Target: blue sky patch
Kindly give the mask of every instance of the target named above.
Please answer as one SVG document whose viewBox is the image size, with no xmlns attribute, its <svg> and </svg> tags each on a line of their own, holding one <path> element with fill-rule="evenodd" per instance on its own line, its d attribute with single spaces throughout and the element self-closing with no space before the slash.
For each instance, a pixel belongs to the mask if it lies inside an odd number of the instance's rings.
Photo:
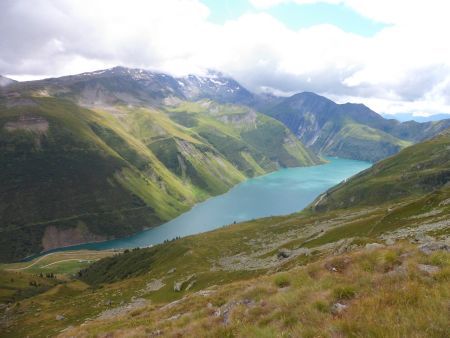
<svg viewBox="0 0 450 338">
<path fill-rule="evenodd" d="M 208 6 L 211 12 L 210 21 L 222 25 L 225 21 L 235 19 L 246 13 L 253 13 L 264 12 L 269 14 L 283 23 L 292 30 L 296 30 L 322 24 L 330 24 L 338 27 L 344 31 L 357 34 L 363 36 L 372 36 L 389 25 L 374 21 L 359 14 L 350 8 L 342 4 L 315 3 L 309 4 L 283 3 L 265 10 L 257 10 L 246 0 L 202 0 L 203 3 Z"/>
</svg>

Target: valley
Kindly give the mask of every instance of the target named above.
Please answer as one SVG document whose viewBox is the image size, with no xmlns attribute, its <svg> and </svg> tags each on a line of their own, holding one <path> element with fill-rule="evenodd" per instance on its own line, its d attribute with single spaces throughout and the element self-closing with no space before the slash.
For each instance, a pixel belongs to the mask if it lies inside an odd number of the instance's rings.
<svg viewBox="0 0 450 338">
<path fill-rule="evenodd" d="M 389 156 L 414 143 L 432 137 L 450 126 L 450 120 L 422 123 L 387 120 L 363 105 L 347 104 L 339 105 L 317 94 L 301 93 L 285 98 L 275 98 L 252 93 L 230 77 L 211 71 L 203 76 L 191 75 L 180 77 L 139 69 L 117 67 L 94 72 L 30 82 L 9 82 L 0 88 L 0 173 L 3 184 L 0 193 L 0 214 L 1 218 L 0 261 L 7 262 L 62 247 L 118 239 L 170 221 L 207 198 L 222 194 L 247 179 L 285 168 L 311 166 L 325 163 L 324 157 L 331 156 L 373 162 Z"/>
<path fill-rule="evenodd" d="M 441 39 L 450 28 L 450 5 L 447 1 L 263 0 L 134 0 L 130 1 L 0 0 L 0 338 L 450 338 L 450 46 Z"/>
<path fill-rule="evenodd" d="M 1 229 L 2 233 L 0 255 L 2 261 L 16 260 L 35 253 L 60 247 L 127 236 L 145 228 L 159 225 L 186 211 L 195 204 L 209 197 L 223 193 L 247 178 L 274 171 L 281 167 L 293 167 L 325 163 L 322 159 L 310 152 L 280 123 L 246 107 L 218 104 L 211 101 L 201 101 L 197 103 L 182 103 L 162 109 L 143 107 L 132 109 L 119 105 L 87 109 L 65 99 L 42 97 L 40 91 L 32 95 L 16 98 L 6 95 L 0 102 L 0 113 L 4 126 L 0 132 L 2 152 L 1 171 L 3 185 L 1 191 Z M 10 241 L 19 237 L 21 241 Z"/>
<path fill-rule="evenodd" d="M 445 133 L 433 139 L 408 148 L 328 191 L 325 198 L 319 198 L 303 211 L 289 215 L 269 217 L 228 226 L 212 231 L 169 241 L 149 248 L 126 251 L 97 261 L 67 280 L 62 272 L 56 281 L 42 279 L 23 272 L 4 270 L 9 279 L 20 280 L 34 278 L 44 289 L 31 288 L 36 294 L 9 305 L 3 315 L 2 324 L 9 336 L 37 335 L 90 336 L 102 331 L 118 337 L 128 330 L 134 335 L 150 334 L 172 336 L 186 332 L 190 335 L 219 336 L 225 334 L 235 336 L 269 334 L 282 331 L 291 334 L 331 335 L 336 334 L 366 336 L 367 330 L 394 333 L 390 316 L 397 313 L 395 329 L 410 335 L 426 336 L 430 331 L 424 316 L 410 309 L 414 303 L 436 320 L 431 336 L 444 337 L 449 320 L 445 310 L 448 298 L 448 280 L 450 265 L 449 226 L 448 221 L 450 192 L 444 181 L 427 181 L 437 184 L 430 191 L 418 194 L 411 190 L 402 195 L 396 195 L 398 177 L 390 173 L 406 173 L 413 162 L 415 167 L 431 153 L 440 154 L 439 159 L 446 157 L 450 137 Z M 368 200 L 362 206 L 355 193 L 354 205 L 336 206 L 330 202 L 338 191 L 344 196 L 374 177 L 384 177 L 384 196 L 394 196 L 387 200 Z M 418 165 L 418 174 L 409 180 L 408 186 L 420 188 L 419 182 L 435 167 L 438 171 L 440 161 L 434 160 L 428 165 Z M 386 313 L 381 317 L 374 316 L 374 306 Z M 296 317 L 301 315 L 306 321 L 288 320 L 290 314 Z M 354 316 L 371 319 L 354 321 Z M 411 152 L 418 156 L 410 159 Z"/>
<path fill-rule="evenodd" d="M 247 180 L 239 184 L 224 194 L 209 199 L 196 205 L 190 210 L 170 221 L 159 226 L 145 230 L 129 237 L 101 242 L 84 244 L 51 250 L 51 252 L 59 251 L 88 249 L 89 250 L 130 249 L 158 244 L 172 239 L 209 231 L 224 226 L 269 216 L 285 215 L 301 210 L 308 205 L 321 193 L 365 169 L 369 167 L 370 163 L 366 162 L 333 158 L 328 158 L 328 163 L 318 166 L 282 169 L 273 173 Z"/>
<path fill-rule="evenodd" d="M 396 329 L 407 335 L 445 337 L 449 268 L 449 209 L 448 166 L 450 142 L 447 120 L 422 123 L 389 121 L 362 105 L 338 105 L 316 94 L 304 93 L 271 101 L 252 93 L 231 79 L 214 72 L 205 77 L 189 76 L 182 78 L 141 70 L 118 67 L 107 70 L 47 80 L 8 84 L 0 90 L 0 174 L 3 184 L 0 190 L 0 271 L 0 331 L 9 337 L 36 336 L 123 336 L 126 331 L 132 336 L 276 336 L 280 331 L 287 336 L 382 336 L 382 332 L 393 335 L 391 316 L 397 316 Z M 418 313 L 410 310 L 413 303 L 437 320 L 432 330 Z M 386 313 L 379 322 L 376 312 Z"/>
</svg>

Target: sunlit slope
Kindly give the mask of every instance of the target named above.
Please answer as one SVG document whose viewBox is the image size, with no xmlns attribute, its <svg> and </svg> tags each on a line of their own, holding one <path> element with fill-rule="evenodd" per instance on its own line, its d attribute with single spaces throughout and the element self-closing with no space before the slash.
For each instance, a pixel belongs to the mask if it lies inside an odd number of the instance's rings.
<svg viewBox="0 0 450 338">
<path fill-rule="evenodd" d="M 303 92 L 284 99 L 271 107 L 267 106 L 263 111 L 282 122 L 308 147 L 315 152 L 320 154 L 376 162 L 396 153 L 407 146 L 430 138 L 450 127 L 450 120 L 421 123 L 412 121 L 402 123 L 393 119 L 386 119 L 362 104 L 338 104 L 322 96 L 308 92 Z"/>
<path fill-rule="evenodd" d="M 33 98 L 32 104 L 9 107 L 1 106 L 0 115 L 1 122 L 0 139 L 1 152 L 0 171 L 2 185 L 0 190 L 1 240 L 2 260 L 17 258 L 44 249 L 80 242 L 103 239 L 130 234 L 145 226 L 155 225 L 180 213 L 196 200 L 193 190 L 181 181 L 159 162 L 152 152 L 131 136 L 124 134 L 116 123 L 95 112 L 81 108 L 69 102 L 50 98 Z"/>
<path fill-rule="evenodd" d="M 175 108 L 169 109 L 169 116 L 175 121 L 196 133 L 203 139 L 214 147 L 226 157 L 240 170 L 251 176 L 266 172 L 272 171 L 280 167 L 290 167 L 314 165 L 324 162 L 322 160 L 304 147 L 287 128 L 277 121 L 246 107 L 230 105 L 219 105 L 211 101 L 201 101 L 197 103 L 183 103 Z"/>
<path fill-rule="evenodd" d="M 316 200 L 312 205 L 314 209 L 323 211 L 339 208 L 348 208 L 357 206 L 374 205 L 407 197 L 417 197 L 448 185 L 450 178 L 450 134 L 448 130 L 430 140 L 408 147 L 396 155 L 377 163 L 372 167 L 350 179 L 346 182 L 331 189 Z"/>
<path fill-rule="evenodd" d="M 119 336 L 126 332 L 141 335 L 157 332 L 202 336 L 213 335 L 258 336 L 265 333 L 269 336 L 281 330 L 293 335 L 302 334 L 327 335 L 338 332 L 345 336 L 364 336 L 366 331 L 394 334 L 400 330 L 406 337 L 411 335 L 444 337 L 448 326 L 447 306 L 449 271 L 448 238 L 449 234 L 450 188 L 430 178 L 446 168 L 446 161 L 442 160 L 448 136 L 442 135 L 433 140 L 407 149 L 384 162 L 385 166 L 371 175 L 373 168 L 346 183 L 362 178 L 353 187 L 371 183 L 374 177 L 384 177 L 387 182 L 392 182 L 385 191 L 387 198 L 340 208 L 334 206 L 325 212 L 309 210 L 286 216 L 270 217 L 228 226 L 208 232 L 178 239 L 147 248 L 131 250 L 96 261 L 76 275 L 76 279 L 57 281 L 62 284 L 54 286 L 52 280 L 33 279 L 43 285 L 40 289 L 26 284 L 34 278 L 26 270 L 14 275 L 7 270 L 7 278 L 0 281 L 0 295 L 15 302 L 4 314 L 8 336 L 45 336 L 50 333 L 65 336 L 110 334 Z M 421 166 L 421 176 L 426 178 L 417 188 L 391 198 L 389 192 L 403 185 L 396 174 L 406 166 Z M 11 264 L 0 267 L 4 269 L 16 269 L 24 264 Z M 10 278 L 17 278 L 19 287 L 11 288 Z M 435 318 L 436 324 L 430 330 L 428 318 Z M 418 150 L 407 157 L 403 154 L 410 148 Z M 45 266 L 36 264 L 35 271 L 45 271 Z M 382 309 L 381 316 L 373 311 L 373 307 Z M 57 315 L 63 315 L 65 319 L 55 320 Z"/>
<path fill-rule="evenodd" d="M 4 97 L 0 102 L 1 175 L 0 206 L 2 241 L 1 260 L 6 261 L 57 247 L 102 240 L 128 235 L 146 227 L 154 226 L 173 218 L 196 203 L 210 196 L 222 193 L 246 178 L 272 171 L 280 167 L 309 165 L 321 163 L 320 159 L 306 151 L 290 132 L 277 121 L 255 112 L 234 106 L 221 106 L 208 101 L 204 102 L 222 112 L 217 116 L 201 109 L 195 113 L 183 113 L 173 108 L 168 111 L 162 108 L 136 107 L 120 105 L 83 108 L 67 100 L 43 96 L 37 91 L 34 96 Z M 247 126 L 230 123 L 223 118 L 240 116 L 239 114 L 255 116 L 255 122 Z M 183 117 L 194 118 L 199 127 L 192 128 L 182 123 Z M 230 148 L 223 142 L 225 138 L 230 140 Z M 190 104 L 199 108 L 203 104 Z"/>
</svg>

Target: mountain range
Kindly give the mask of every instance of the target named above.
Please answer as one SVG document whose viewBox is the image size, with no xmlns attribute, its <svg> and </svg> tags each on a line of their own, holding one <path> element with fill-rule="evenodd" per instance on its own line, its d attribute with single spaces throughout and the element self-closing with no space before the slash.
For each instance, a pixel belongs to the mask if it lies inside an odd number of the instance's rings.
<svg viewBox="0 0 450 338">
<path fill-rule="evenodd" d="M 0 89 L 0 175 L 3 183 L 0 191 L 1 241 L 0 259 L 6 261 L 22 258 L 28 255 L 64 246 L 122 237 L 169 220 L 210 196 L 223 193 L 246 178 L 264 174 L 281 168 L 322 164 L 326 155 L 374 162 L 392 155 L 412 144 L 434 136 L 450 126 L 450 120 L 423 123 L 388 120 L 361 104 L 339 104 L 313 93 L 300 93 L 287 98 L 254 94 L 229 77 L 211 70 L 203 76 L 193 75 L 181 77 L 139 69 L 116 68 L 30 82 L 10 82 Z"/>
<path fill-rule="evenodd" d="M 111 336 L 152 336 L 245 337 L 276 336 L 280 331 L 292 336 L 397 337 L 400 330 L 404 336 L 429 337 L 446 337 L 448 329 L 448 285 L 450 269 L 450 248 L 448 244 L 450 203 L 448 168 L 450 141 L 450 131 L 445 131 L 431 139 L 411 146 L 351 178 L 319 197 L 304 211 L 290 215 L 265 218 L 228 226 L 209 232 L 174 240 L 147 248 L 105 253 L 75 252 L 48 256 L 24 263 L 6 265 L 0 279 L 0 301 L 8 303 L 0 325 L 10 337 L 58 335 L 62 337 L 106 335 Z M 74 259 L 82 264 L 82 259 L 97 260 L 80 271 L 67 262 Z M 50 271 L 60 274 L 56 280 L 41 273 Z M 107 255 L 102 260 L 94 255 Z"/>
<path fill-rule="evenodd" d="M 423 122 L 437 121 L 441 120 L 448 119 L 450 118 L 450 114 L 442 113 L 444 114 L 436 114 L 430 115 L 426 114 L 404 113 L 397 113 L 395 114 L 382 114 L 382 116 L 388 119 L 390 119 L 394 118 L 399 121 L 404 122 L 410 121 Z"/>
<path fill-rule="evenodd" d="M 201 200 L 226 191 L 240 181 L 285 167 L 322 164 L 326 155 L 380 161 L 322 194 L 306 208 L 293 214 L 252 220 L 134 250 L 56 252 L 27 261 L 0 265 L 0 336 L 14 337 L 166 336 L 171 337 L 448 337 L 448 303 L 450 272 L 449 216 L 450 212 L 450 131 L 447 120 L 427 123 L 389 121 L 362 105 L 338 104 L 314 93 L 300 93 L 286 99 L 255 95 L 233 81 L 214 72 L 204 77 L 175 78 L 168 75 L 122 68 L 53 79 L 9 84 L 0 91 L 0 259 L 8 263 L 41 251 L 71 244 L 121 237 L 171 219 Z"/>
<path fill-rule="evenodd" d="M 59 247 L 126 236 L 148 227 L 158 225 L 175 217 L 207 197 L 223 193 L 246 178 L 264 174 L 281 168 L 320 164 L 324 161 L 304 147 L 298 139 L 281 123 L 246 106 L 219 103 L 208 98 L 213 91 L 220 97 L 233 96 L 233 100 L 239 100 L 247 92 L 232 81 L 224 79 L 187 77 L 182 82 L 165 75 L 119 68 L 108 71 L 9 85 L 0 99 L 0 174 L 2 185 L 0 192 L 1 243 L 0 256 L 3 261 L 21 258 L 34 253 Z M 185 98 L 194 96 L 199 99 L 193 103 Z"/>
<path fill-rule="evenodd" d="M 421 123 L 413 121 L 402 122 L 392 119 L 386 119 L 364 105 L 348 103 L 344 104 L 337 104 L 330 100 L 313 93 L 303 92 L 292 96 L 265 110 L 266 113 L 282 122 L 310 149 L 316 153 L 328 156 L 334 156 L 375 162 L 394 154 L 411 144 L 427 139 L 450 127 L 450 119 L 445 120 Z"/>
</svg>

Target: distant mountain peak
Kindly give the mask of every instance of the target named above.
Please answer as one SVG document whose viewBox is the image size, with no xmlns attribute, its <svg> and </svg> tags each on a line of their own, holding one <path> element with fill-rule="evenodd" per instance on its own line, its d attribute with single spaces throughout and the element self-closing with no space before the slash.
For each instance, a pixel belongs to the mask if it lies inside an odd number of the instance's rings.
<svg viewBox="0 0 450 338">
<path fill-rule="evenodd" d="M 87 106 L 99 104 L 108 105 L 120 103 L 125 104 L 144 104 L 157 105 L 164 104 L 171 100 L 193 100 L 210 99 L 218 102 L 253 106 L 257 99 L 256 95 L 249 91 L 232 78 L 218 71 L 210 70 L 204 75 L 194 74 L 178 77 L 156 71 L 137 68 L 132 68 L 121 66 L 73 75 L 28 82 L 23 86 L 32 91 L 44 89 L 52 95 L 69 97 L 77 102 Z"/>
<path fill-rule="evenodd" d="M 317 153 L 329 156 L 366 160 L 374 162 L 391 155 L 414 142 L 420 141 L 433 135 L 450 126 L 450 120 L 444 120 L 437 124 L 401 123 L 395 120 L 387 120 L 363 104 L 348 103 L 338 104 L 320 95 L 309 92 L 303 92 L 292 96 L 275 105 L 265 112 L 283 122 L 304 144 Z"/>
</svg>

